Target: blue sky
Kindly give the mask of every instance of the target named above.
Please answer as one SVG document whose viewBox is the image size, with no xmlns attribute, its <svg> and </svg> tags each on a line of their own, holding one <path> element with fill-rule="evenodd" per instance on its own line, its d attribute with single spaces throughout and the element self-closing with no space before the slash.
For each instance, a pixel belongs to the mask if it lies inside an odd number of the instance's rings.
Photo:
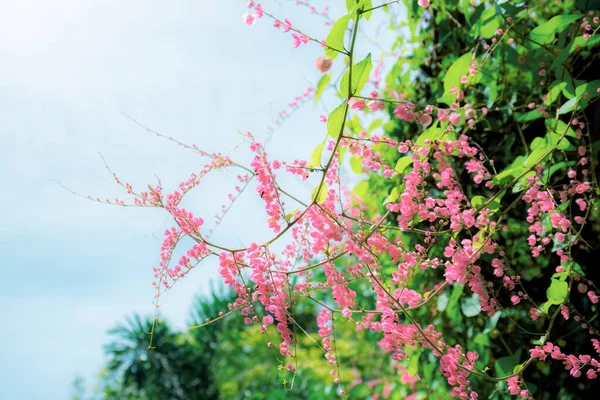
<svg viewBox="0 0 600 400">
<path fill-rule="evenodd" d="M 159 176 L 166 188 L 172 190 L 202 164 L 197 155 L 149 134 L 120 114 L 122 110 L 148 127 L 211 151 L 228 151 L 241 141 L 238 130 L 264 137 L 266 127 L 287 103 L 320 78 L 313 62 L 323 51 L 315 44 L 293 48 L 291 37 L 274 29 L 266 18 L 250 28 L 243 24 L 241 14 L 247 11 L 244 1 L 57 0 L 52 2 L 24 0 L 3 3 L 0 21 L 0 169 L 2 177 L 0 248 L 4 284 L 0 296 L 5 311 L 1 329 L 0 392 L 1 399 L 67 399 L 74 376 L 93 377 L 102 365 L 106 330 L 132 312 L 153 313 L 151 268 L 157 264 L 161 234 L 170 222 L 160 210 L 123 208 L 101 205 L 72 195 L 51 180 L 57 180 L 75 191 L 104 198 L 124 197 L 105 169 L 98 151 L 123 180 L 142 188 Z M 273 158 L 307 157 L 326 132 L 318 117 L 325 108 L 308 105 L 276 131 L 268 150 Z M 214 241 L 235 245 L 268 238 L 260 198 L 248 193 L 214 234 Z M 162 316 L 182 327 L 195 292 L 206 290 L 217 269 L 214 261 L 202 264 L 169 294 L 162 306 Z M 187 201 L 191 209 L 205 217 L 208 226 L 236 181 L 233 173 L 212 175 Z M 329 28 L 293 1 L 265 2 L 265 7 L 324 38 Z M 295 182 L 294 189 L 310 194 L 311 184 Z M 332 17 L 341 15 L 341 9 L 332 6 Z M 246 151 L 233 156 L 247 161 Z M 330 99 L 325 101 L 330 109 L 338 105 Z"/>
</svg>

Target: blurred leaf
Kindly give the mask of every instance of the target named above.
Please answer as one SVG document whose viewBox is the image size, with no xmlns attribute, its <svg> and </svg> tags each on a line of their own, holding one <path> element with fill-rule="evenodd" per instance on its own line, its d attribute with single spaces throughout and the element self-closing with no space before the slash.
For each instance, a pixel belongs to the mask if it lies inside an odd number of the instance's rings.
<svg viewBox="0 0 600 400">
<path fill-rule="evenodd" d="M 473 317 L 479 315 L 481 312 L 480 300 L 479 296 L 474 292 L 471 297 L 461 298 L 461 310 L 463 314 L 467 317 Z"/>
<path fill-rule="evenodd" d="M 329 57 L 333 59 L 337 58 L 340 51 L 344 51 L 344 43 L 345 33 L 349 22 L 352 16 L 346 15 L 338 19 L 333 25 L 326 39 L 327 45 L 331 47 L 324 47 L 325 54 Z M 338 51 L 332 50 L 331 48 L 338 50 Z"/>
<path fill-rule="evenodd" d="M 552 304 L 559 304 L 563 303 L 566 299 L 568 295 L 568 282 L 562 281 L 556 279 L 552 279 L 551 284 L 547 290 L 546 295 L 547 293 L 548 302 Z"/>
<path fill-rule="evenodd" d="M 328 188 L 324 181 L 323 184 L 316 187 L 315 188 L 312 193 L 311 197 L 314 202 L 318 204 L 321 204 L 326 201 L 328 192 Z"/>
<path fill-rule="evenodd" d="M 403 157 L 399 158 L 394 169 L 399 174 L 403 174 L 404 170 L 411 164 L 413 163 L 413 161 L 410 156 L 405 156 Z"/>
<path fill-rule="evenodd" d="M 328 118 L 327 123 L 327 127 L 328 135 L 334 138 L 338 138 L 341 132 L 343 122 L 345 117 L 347 105 L 345 100 L 336 108 L 331 112 Z"/>
<path fill-rule="evenodd" d="M 540 25 L 532 30 L 529 35 L 530 39 L 541 44 L 547 44 L 553 41 L 556 34 L 567 28 L 572 22 L 582 18 L 578 13 L 574 15 L 558 15 L 552 18 L 548 21 Z M 534 44 L 534 48 L 539 46 Z"/>
<path fill-rule="evenodd" d="M 342 77 L 340 84 L 340 93 L 344 96 L 358 94 L 367 82 L 372 67 L 371 56 L 370 52 L 365 58 L 352 67 L 352 82 L 350 86 L 350 93 L 349 90 L 349 81 L 350 69 L 346 69 Z"/>
<path fill-rule="evenodd" d="M 325 141 L 318 144 L 313 151 L 309 160 L 308 165 L 309 168 L 318 167 L 320 168 L 323 149 L 326 142 L 327 141 Z"/>
<path fill-rule="evenodd" d="M 472 55 L 470 52 L 464 54 L 460 57 L 451 65 L 446 74 L 444 80 L 444 91 L 449 92 L 453 86 L 460 87 L 461 83 L 460 81 L 462 76 L 467 75 L 469 70 L 472 59 Z"/>
<path fill-rule="evenodd" d="M 446 312 L 449 318 L 457 324 L 462 321 L 462 316 L 459 307 L 459 300 L 462 294 L 464 289 L 464 285 L 459 284 L 455 283 L 447 305 Z"/>
<path fill-rule="evenodd" d="M 320 79 L 317 85 L 316 91 L 315 92 L 315 96 L 314 103 L 317 104 L 323 93 L 323 92 L 329 83 L 331 76 L 330 74 L 324 74 Z"/>
</svg>

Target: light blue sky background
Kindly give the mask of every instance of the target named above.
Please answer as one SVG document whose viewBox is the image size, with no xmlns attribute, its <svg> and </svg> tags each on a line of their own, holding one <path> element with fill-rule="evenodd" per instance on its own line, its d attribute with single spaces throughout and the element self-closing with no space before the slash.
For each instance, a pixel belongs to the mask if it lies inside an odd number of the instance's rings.
<svg viewBox="0 0 600 400">
<path fill-rule="evenodd" d="M 169 221 L 160 210 L 109 207 L 76 197 L 50 180 L 55 179 L 80 193 L 112 198 L 123 195 L 102 165 L 99 150 L 121 178 L 141 188 L 159 176 L 169 191 L 202 165 L 196 155 L 147 133 L 119 113 L 124 111 L 149 127 L 211 151 L 228 151 L 241 141 L 237 131 L 252 131 L 259 137 L 264 137 L 266 127 L 287 103 L 320 78 L 313 62 L 323 51 L 315 44 L 293 49 L 290 36 L 274 29 L 266 18 L 250 28 L 244 25 L 240 15 L 247 11 L 244 1 L 71 0 L 39 1 L 1 1 L 0 18 L 0 172 L 2 180 L 0 246 L 3 283 L 0 295 L 4 312 L 0 334 L 0 399 L 66 399 L 75 375 L 93 377 L 102 365 L 106 330 L 132 312 L 153 313 L 151 268 L 158 263 L 159 240 Z M 276 132 L 268 150 L 274 158 L 307 157 L 326 132 L 318 117 L 325 109 L 306 106 Z M 249 192 L 214 235 L 214 240 L 234 246 L 268 238 L 261 199 Z M 179 327 L 184 324 L 194 293 L 207 289 L 209 280 L 216 276 L 216 263 L 212 261 L 202 264 L 167 296 L 161 314 Z M 215 174 L 188 201 L 189 207 L 203 216 L 210 227 L 214 215 L 235 183 L 234 174 Z M 294 1 L 264 1 L 269 10 L 307 28 L 318 37 L 325 37 L 329 28 Z M 343 2 L 331 1 L 333 18 L 341 16 Z M 310 194 L 311 184 L 296 183 L 295 188 Z M 327 107 L 334 108 L 336 100 L 326 99 Z M 246 151 L 233 156 L 247 161 Z"/>
</svg>

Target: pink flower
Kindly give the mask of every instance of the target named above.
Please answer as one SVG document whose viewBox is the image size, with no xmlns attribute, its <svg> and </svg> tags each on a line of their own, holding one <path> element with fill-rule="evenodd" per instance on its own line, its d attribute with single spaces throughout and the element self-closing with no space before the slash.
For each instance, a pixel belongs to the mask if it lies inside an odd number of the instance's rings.
<svg viewBox="0 0 600 400">
<path fill-rule="evenodd" d="M 460 118 L 461 118 L 460 114 L 456 113 L 451 113 L 453 114 L 450 114 L 449 120 L 451 124 L 456 126 L 457 125 L 460 123 Z"/>
<path fill-rule="evenodd" d="M 546 359 L 547 355 L 545 351 L 541 348 L 539 346 L 535 346 L 535 348 L 531 349 L 530 348 L 530 353 L 531 357 L 536 358 L 538 358 L 543 361 Z"/>
<path fill-rule="evenodd" d="M 430 4 L 430 0 L 418 0 L 417 4 L 421 7 L 424 8 L 428 8 Z"/>
<path fill-rule="evenodd" d="M 292 24 L 290 20 L 289 19 L 285 19 L 284 21 L 283 32 L 289 32 L 292 26 Z"/>
<path fill-rule="evenodd" d="M 385 109 L 385 104 L 383 103 L 384 102 L 372 100 L 374 101 L 369 101 L 368 106 L 367 104 L 368 108 L 372 111 L 383 110 Z"/>
<path fill-rule="evenodd" d="M 568 320 L 569 318 L 569 309 L 565 305 L 561 305 L 561 311 L 560 311 L 565 320 Z"/>
<path fill-rule="evenodd" d="M 586 201 L 582 198 L 579 198 L 575 200 L 575 202 L 579 207 L 580 211 L 584 212 L 587 206 L 587 205 Z"/>
<path fill-rule="evenodd" d="M 413 122 L 414 118 L 414 114 L 407 106 L 403 105 L 398 105 L 394 110 L 394 115 L 398 118 L 402 119 L 408 122 Z"/>
<path fill-rule="evenodd" d="M 352 110 L 353 109 L 364 110 L 366 106 L 365 100 L 353 98 L 348 101 L 348 104 Z"/>
<path fill-rule="evenodd" d="M 590 379 L 595 379 L 597 376 L 597 374 L 595 370 L 593 369 L 589 369 L 586 373 L 587 378 Z"/>
<path fill-rule="evenodd" d="M 518 376 L 514 376 L 512 377 L 507 379 L 507 384 L 509 391 L 512 395 L 520 395 L 519 380 Z"/>
<path fill-rule="evenodd" d="M 427 114 L 423 114 L 420 118 L 420 123 L 427 127 L 428 126 L 432 123 L 432 118 L 431 116 Z"/>
<path fill-rule="evenodd" d="M 256 18 L 254 15 L 247 13 L 242 15 L 243 21 L 244 21 L 246 25 L 250 26 L 254 24 L 256 20 Z"/>
</svg>

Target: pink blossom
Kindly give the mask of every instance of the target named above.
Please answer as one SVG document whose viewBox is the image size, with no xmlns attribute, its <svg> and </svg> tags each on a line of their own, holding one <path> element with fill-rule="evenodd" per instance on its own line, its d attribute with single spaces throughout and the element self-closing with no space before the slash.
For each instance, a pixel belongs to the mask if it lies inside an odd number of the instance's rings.
<svg viewBox="0 0 600 400">
<path fill-rule="evenodd" d="M 456 113 L 452 113 L 449 118 L 450 123 L 455 126 L 459 124 L 460 122 L 461 117 L 460 114 Z"/>
<path fill-rule="evenodd" d="M 242 15 L 242 19 L 243 19 L 246 25 L 250 26 L 254 24 L 256 20 L 256 16 L 252 14 L 247 13 Z"/>
<path fill-rule="evenodd" d="M 323 73 L 327 72 L 331 68 L 333 61 L 331 58 L 321 56 L 317 58 L 316 63 L 316 67 L 319 71 Z"/>
<path fill-rule="evenodd" d="M 427 114 L 422 114 L 420 118 L 420 123 L 424 125 L 425 126 L 429 126 L 432 122 L 432 118 L 431 116 Z"/>
</svg>

